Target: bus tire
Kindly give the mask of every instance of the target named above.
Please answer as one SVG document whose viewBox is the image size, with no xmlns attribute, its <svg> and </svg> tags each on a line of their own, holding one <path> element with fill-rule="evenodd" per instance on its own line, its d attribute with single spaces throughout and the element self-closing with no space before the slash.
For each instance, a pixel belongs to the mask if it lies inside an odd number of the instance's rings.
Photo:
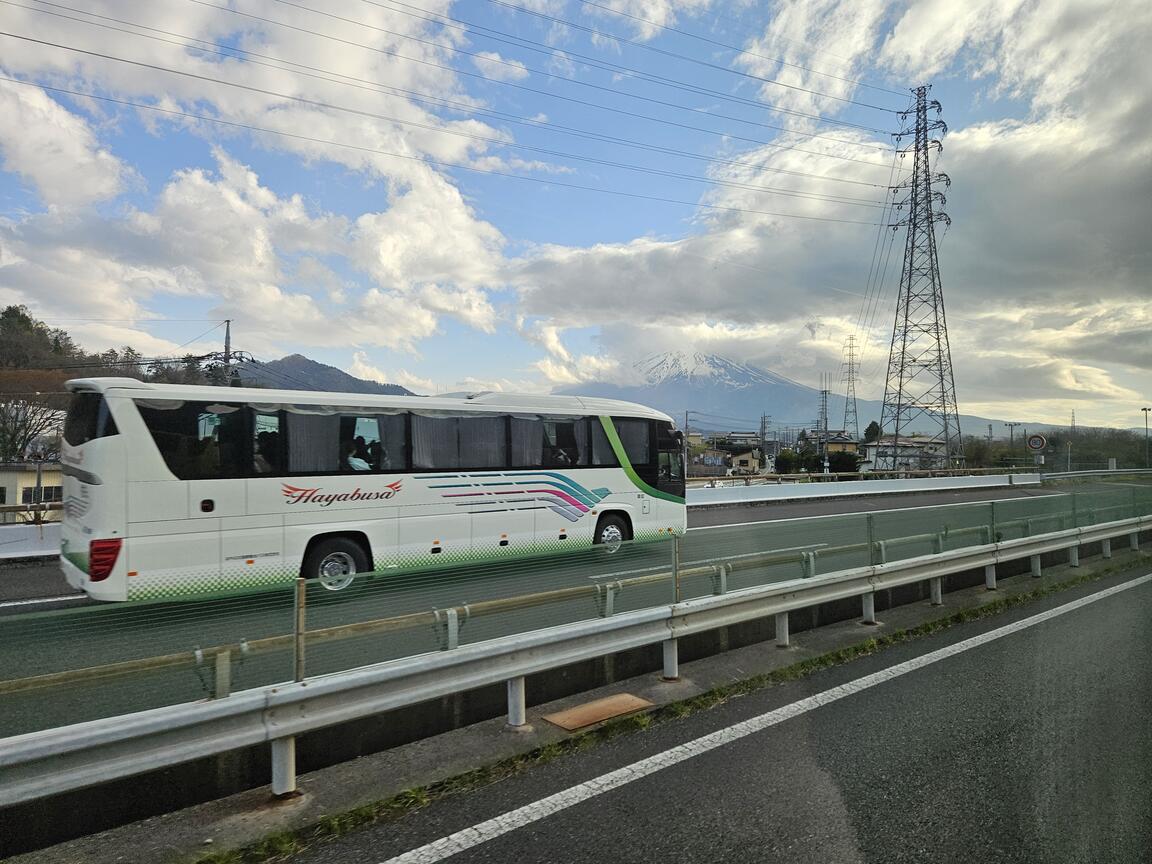
<svg viewBox="0 0 1152 864">
<path fill-rule="evenodd" d="M 609 513 L 601 516 L 597 524 L 593 540 L 596 545 L 604 545 L 611 551 L 618 549 L 621 543 L 631 539 L 631 533 L 630 526 L 626 518 L 619 514 Z"/>
<path fill-rule="evenodd" d="M 300 575 L 309 580 L 316 579 L 326 590 L 335 591 L 343 590 L 351 585 L 357 574 L 370 571 L 368 559 L 361 545 L 348 537 L 331 537 L 319 541 L 312 545 L 304 559 Z"/>
</svg>

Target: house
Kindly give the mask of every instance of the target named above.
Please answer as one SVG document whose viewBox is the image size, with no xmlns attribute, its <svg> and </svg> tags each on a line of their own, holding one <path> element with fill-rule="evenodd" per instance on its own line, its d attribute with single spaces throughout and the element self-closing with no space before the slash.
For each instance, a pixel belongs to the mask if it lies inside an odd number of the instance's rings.
<svg viewBox="0 0 1152 864">
<path fill-rule="evenodd" d="M 759 448 L 753 448 L 745 450 L 735 450 L 730 454 L 731 466 L 734 474 L 758 473 L 761 466 L 761 452 Z"/>
<path fill-rule="evenodd" d="M 858 452 L 858 444 L 856 440 L 850 436 L 843 433 L 830 433 L 825 443 L 825 451 L 829 453 L 842 452 L 854 453 Z"/>
<path fill-rule="evenodd" d="M 0 464 L 0 505 L 30 505 L 42 501 L 46 503 L 62 501 L 62 472 L 58 462 L 37 463 L 33 461 Z M 30 511 L 20 512 L 0 512 L 0 524 L 32 521 Z M 59 510 L 41 513 L 43 521 L 59 521 L 61 514 Z M 37 490 L 37 469 L 40 464 L 40 488 Z"/>
</svg>

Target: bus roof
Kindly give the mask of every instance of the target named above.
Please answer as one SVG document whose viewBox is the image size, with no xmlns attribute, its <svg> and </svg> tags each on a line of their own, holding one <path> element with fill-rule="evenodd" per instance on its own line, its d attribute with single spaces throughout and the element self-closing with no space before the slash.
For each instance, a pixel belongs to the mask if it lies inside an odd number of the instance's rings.
<svg viewBox="0 0 1152 864">
<path fill-rule="evenodd" d="M 521 394 L 487 391 L 476 393 L 457 393 L 434 396 L 406 396 L 275 389 L 150 383 L 123 377 L 98 377 L 68 380 L 65 387 L 72 392 L 108 392 L 123 391 L 123 395 L 141 398 L 252 402 L 257 403 L 327 404 L 335 406 L 366 406 L 402 408 L 418 410 L 461 410 L 494 411 L 514 413 L 622 415 L 672 421 L 667 414 L 637 403 L 592 397 Z"/>
</svg>

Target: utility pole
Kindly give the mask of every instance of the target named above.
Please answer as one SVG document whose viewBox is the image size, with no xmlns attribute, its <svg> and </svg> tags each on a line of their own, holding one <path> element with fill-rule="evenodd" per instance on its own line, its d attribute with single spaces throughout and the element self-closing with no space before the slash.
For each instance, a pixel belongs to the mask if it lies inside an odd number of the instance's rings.
<svg viewBox="0 0 1152 864">
<path fill-rule="evenodd" d="M 988 423 L 988 427 L 987 440 L 990 448 L 993 440 L 993 425 Z"/>
<path fill-rule="evenodd" d="M 897 141 L 913 134 L 914 144 L 900 151 L 901 157 L 914 153 L 914 166 L 910 178 L 892 190 L 908 188 L 908 195 L 898 206 L 906 215 L 890 228 L 906 227 L 906 240 L 897 308 L 893 330 L 880 426 L 893 445 L 877 448 L 877 468 L 897 469 L 899 441 L 916 429 L 928 428 L 931 444 L 920 457 L 923 468 L 954 467 L 963 464 L 963 450 L 934 229 L 935 222 L 951 223 L 949 217 L 933 205 L 945 206 L 945 195 L 932 189 L 934 182 L 946 186 L 951 182 L 946 175 L 931 172 L 929 151 L 943 149 L 939 140 L 928 136 L 934 132 L 946 133 L 946 124 L 939 119 L 940 103 L 928 100 L 928 85 L 914 89 L 915 106 L 901 113 L 906 122 L 914 114 L 914 127 L 901 129 Z M 936 111 L 936 119 L 928 121 L 929 107 Z"/>
<path fill-rule="evenodd" d="M 1010 436 L 1009 463 L 1014 457 L 1014 429 L 1021 424 L 1018 422 L 1007 422 L 1003 424 L 1009 428 Z"/>
<path fill-rule="evenodd" d="M 1145 467 L 1147 468 L 1151 467 L 1149 461 L 1149 413 L 1152 412 L 1152 408 L 1148 407 L 1145 407 L 1141 409 L 1144 414 L 1145 420 Z"/>
</svg>

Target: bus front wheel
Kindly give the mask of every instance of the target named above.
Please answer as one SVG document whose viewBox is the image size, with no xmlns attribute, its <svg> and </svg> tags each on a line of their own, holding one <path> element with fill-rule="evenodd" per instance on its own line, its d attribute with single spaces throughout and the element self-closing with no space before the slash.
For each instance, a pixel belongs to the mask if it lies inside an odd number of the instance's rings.
<svg viewBox="0 0 1152 864">
<path fill-rule="evenodd" d="M 610 551 L 616 551 L 624 541 L 631 539 L 631 533 L 627 522 L 623 517 L 612 514 L 607 514 L 601 517 L 597 525 L 593 543 L 606 546 Z"/>
<path fill-rule="evenodd" d="M 359 544 L 345 537 L 333 537 L 316 543 L 310 550 L 305 558 L 302 568 L 302 575 L 307 579 L 316 579 L 326 589 L 332 591 L 342 590 L 351 585 L 358 573 L 369 571 L 367 557 Z"/>
</svg>

